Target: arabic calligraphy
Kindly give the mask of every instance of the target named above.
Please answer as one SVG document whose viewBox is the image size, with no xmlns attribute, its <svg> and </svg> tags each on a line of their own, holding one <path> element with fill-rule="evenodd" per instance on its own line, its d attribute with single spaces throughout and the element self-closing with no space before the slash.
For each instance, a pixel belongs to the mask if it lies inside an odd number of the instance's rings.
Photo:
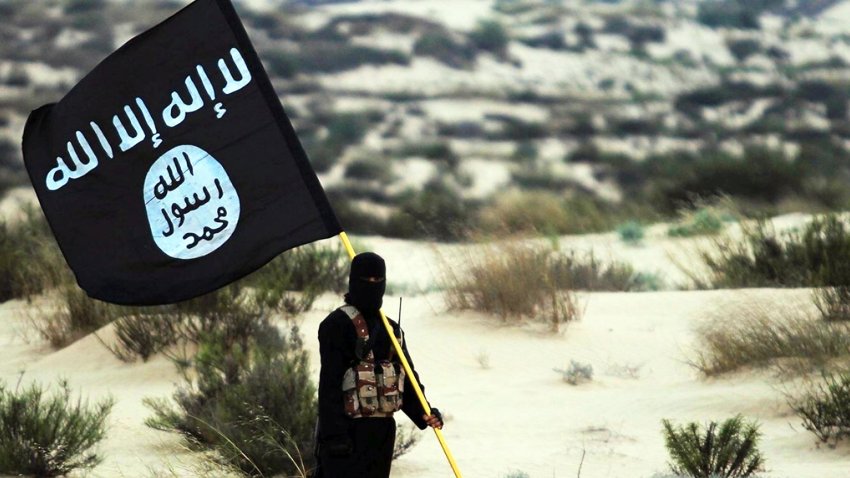
<svg viewBox="0 0 850 478">
<path fill-rule="evenodd" d="M 220 247 L 232 235 L 240 215 L 240 202 L 236 190 L 221 164 L 207 152 L 195 146 L 183 145 L 171 149 L 158 158 L 152 165 L 145 178 L 144 197 L 148 219 L 154 241 L 161 250 L 171 257 L 182 259 L 191 259 L 206 255 Z"/>
<path fill-rule="evenodd" d="M 55 191 L 67 185 L 71 180 L 81 178 L 99 166 L 99 154 L 114 160 L 116 150 L 127 152 L 145 141 L 148 136 L 155 150 L 163 143 L 162 134 L 146 101 L 137 96 L 132 102 L 123 106 L 121 113 L 112 116 L 111 121 L 118 143 L 115 148 L 97 121 L 89 121 L 89 127 L 75 132 L 76 144 L 69 140 L 66 145 L 67 155 L 56 157 L 56 165 L 46 174 L 45 183 L 48 190 Z M 229 51 L 232 68 L 223 57 L 216 62 L 221 78 L 216 82 L 211 79 L 203 65 L 196 65 L 193 73 L 183 78 L 181 87 L 170 92 L 168 103 L 159 115 L 165 128 L 175 128 L 184 122 L 188 116 L 201 110 L 210 102 L 215 119 L 221 119 L 227 111 L 216 90 L 218 85 L 222 95 L 230 95 L 246 87 L 252 81 L 252 76 L 239 49 L 233 48 Z M 97 154 L 88 139 L 92 137 L 96 139 Z M 82 161 L 79 156 L 80 151 L 85 154 L 86 161 Z"/>
</svg>

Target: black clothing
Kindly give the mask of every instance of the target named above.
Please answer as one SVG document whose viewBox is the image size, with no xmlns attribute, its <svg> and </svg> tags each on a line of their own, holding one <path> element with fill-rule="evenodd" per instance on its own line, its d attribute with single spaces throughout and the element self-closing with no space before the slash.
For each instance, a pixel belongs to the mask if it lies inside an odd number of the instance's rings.
<svg viewBox="0 0 850 478">
<path fill-rule="evenodd" d="M 352 446 L 349 453 L 335 453 L 332 448 L 320 445 L 319 452 L 319 457 L 320 466 L 315 478 L 388 478 L 390 473 L 396 429 L 395 420 L 391 417 L 356 419 L 351 424 L 351 441 Z"/>
<path fill-rule="evenodd" d="M 317 435 L 319 466 L 320 472 L 315 476 L 326 478 L 385 478 L 389 476 L 395 433 L 395 420 L 390 417 L 368 417 L 353 419 L 345 414 L 342 387 L 342 380 L 345 373 L 358 359 L 355 354 L 357 335 L 352 321 L 346 313 L 338 309 L 325 318 L 320 325 L 318 335 L 320 345 L 321 365 L 319 385 L 319 421 Z M 376 313 L 363 314 L 369 330 L 371 346 L 376 361 L 389 359 L 392 344 L 380 317 Z M 413 388 L 407 385 L 404 389 L 402 411 L 422 430 L 428 425 L 423 419 L 425 412 Z M 402 349 L 418 382 L 418 377 L 404 342 Z M 388 319 L 398 338 L 401 334 L 400 327 L 396 322 Z M 346 443 L 351 443 L 352 454 L 345 455 Z"/>
<path fill-rule="evenodd" d="M 363 314 L 377 315 L 381 305 L 386 286 L 386 270 L 385 261 L 375 253 L 367 252 L 356 255 L 352 261 L 349 277 L 349 291 L 345 297 L 347 302 L 358 308 Z M 364 278 L 380 278 L 380 282 L 370 282 Z"/>
<path fill-rule="evenodd" d="M 339 437 L 348 434 L 352 419 L 345 414 L 341 383 L 345 372 L 357 359 L 355 352 L 357 337 L 352 321 L 345 312 L 336 309 L 320 324 L 318 336 L 320 345 L 321 367 L 319 385 L 319 432 L 318 436 L 320 443 L 329 438 Z M 375 361 L 388 359 L 392 345 L 380 317 L 368 316 L 364 315 L 370 334 Z M 412 386 L 405 386 L 402 410 L 420 429 L 425 429 L 427 424 L 422 417 L 425 413 Z M 402 348 L 418 382 L 418 375 L 404 343 Z M 395 321 L 389 320 L 398 338 L 401 329 Z M 356 420 L 371 420 L 374 418 L 362 418 Z M 420 386 L 424 392 L 424 386 L 420 381 Z"/>
</svg>

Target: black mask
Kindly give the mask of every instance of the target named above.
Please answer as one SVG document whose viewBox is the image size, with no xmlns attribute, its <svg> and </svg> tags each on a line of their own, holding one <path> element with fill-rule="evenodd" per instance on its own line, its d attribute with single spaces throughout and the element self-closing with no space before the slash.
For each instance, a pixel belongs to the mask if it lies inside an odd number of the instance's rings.
<svg viewBox="0 0 850 478">
<path fill-rule="evenodd" d="M 379 255 L 369 252 L 359 254 L 352 260 L 349 281 L 349 291 L 345 298 L 347 302 L 356 307 L 363 313 L 367 315 L 377 314 L 382 304 L 382 300 L 386 287 L 386 273 L 385 262 Z M 370 282 L 364 278 L 377 277 L 383 279 L 379 282 Z"/>
</svg>

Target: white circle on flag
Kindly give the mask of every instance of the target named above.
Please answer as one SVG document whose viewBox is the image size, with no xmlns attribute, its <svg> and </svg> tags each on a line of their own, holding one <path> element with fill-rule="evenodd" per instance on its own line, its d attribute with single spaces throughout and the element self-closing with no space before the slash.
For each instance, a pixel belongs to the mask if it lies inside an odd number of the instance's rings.
<svg viewBox="0 0 850 478">
<path fill-rule="evenodd" d="M 240 214 L 240 201 L 234 186 L 220 162 L 201 148 L 190 145 L 180 145 L 166 152 L 153 163 L 146 176 L 143 193 L 148 220 L 155 243 L 168 256 L 179 259 L 192 259 L 204 256 L 216 250 L 230 238 L 237 224 Z"/>
</svg>

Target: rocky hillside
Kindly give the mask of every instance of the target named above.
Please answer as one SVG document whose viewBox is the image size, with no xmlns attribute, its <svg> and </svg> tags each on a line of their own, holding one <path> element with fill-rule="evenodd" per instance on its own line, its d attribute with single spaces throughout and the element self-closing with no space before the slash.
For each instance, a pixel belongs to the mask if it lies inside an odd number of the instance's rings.
<svg viewBox="0 0 850 478">
<path fill-rule="evenodd" d="M 562 233 L 607 229 L 628 218 L 649 221 L 675 214 L 681 208 L 725 193 L 747 212 L 830 211 L 847 207 L 850 83 L 850 2 L 823 0 L 588 1 L 464 0 L 346 2 L 251 0 L 238 3 L 239 11 L 344 225 L 353 232 L 456 239 L 469 227 L 486 231 L 533 229 Z M 59 98 L 83 75 L 124 41 L 170 15 L 186 2 L 162 0 L 141 2 L 96 0 L 11 0 L 0 3 L 0 187 L 28 184 L 20 164 L 19 138 L 30 109 Z"/>
</svg>

